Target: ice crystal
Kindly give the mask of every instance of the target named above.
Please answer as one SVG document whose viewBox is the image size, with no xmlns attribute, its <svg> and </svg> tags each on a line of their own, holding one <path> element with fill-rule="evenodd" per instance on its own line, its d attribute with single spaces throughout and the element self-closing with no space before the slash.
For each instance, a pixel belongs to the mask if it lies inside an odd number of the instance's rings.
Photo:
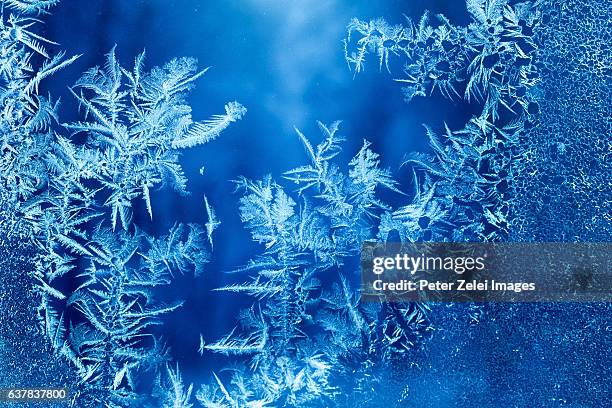
<svg viewBox="0 0 612 408">
<path fill-rule="evenodd" d="M 510 205 L 514 218 L 511 236 L 512 240 L 535 241 L 608 241 L 612 235 L 612 185 L 610 181 L 611 168 L 612 134 L 610 99 L 612 101 L 612 50 L 608 39 L 612 31 L 612 6 L 609 2 L 587 1 L 540 1 L 532 12 L 538 16 L 538 23 L 532 31 L 538 43 L 543 44 L 537 58 L 539 84 L 529 92 L 532 100 L 527 107 L 533 118 L 520 136 L 520 142 L 525 153 L 515 166 L 511 175 L 515 193 Z"/>
<path fill-rule="evenodd" d="M 447 220 L 454 231 L 452 239 L 568 240 L 605 239 L 609 234 L 610 184 L 605 181 L 609 130 L 607 105 L 610 74 L 602 68 L 609 65 L 609 47 L 592 47 L 586 44 L 607 44 L 601 36 L 610 31 L 609 6 L 587 2 L 510 2 L 506 0 L 467 0 L 466 5 L 472 21 L 467 27 L 454 26 L 445 16 L 437 16 L 437 25 L 430 26 L 427 12 L 417 24 L 408 19 L 406 24 L 392 26 L 380 18 L 367 22 L 354 19 L 349 23 L 345 45 L 347 62 L 356 75 L 364 69 L 367 55 L 373 52 L 379 60 L 379 66 L 391 71 L 390 61 L 397 59 L 404 64 L 403 75 L 396 80 L 404 85 L 404 93 L 408 101 L 417 96 L 427 96 L 436 91 L 453 100 L 462 97 L 481 106 L 483 112 L 458 131 L 446 130 L 446 134 L 431 143 L 435 158 L 409 154 L 407 163 L 425 172 L 417 197 L 430 197 L 426 192 L 435 187 L 427 207 Z M 473 135 L 467 142 L 479 152 L 466 157 L 466 150 L 450 155 L 449 146 L 456 148 L 458 134 Z M 575 140 L 565 140 L 566 134 L 581 134 L 588 138 L 575 150 Z M 575 216 L 566 212 L 567 208 L 580 208 L 586 222 L 574 223 Z M 414 210 L 423 206 L 416 203 L 405 208 L 412 219 L 420 214 Z M 583 204 L 581 197 L 597 197 L 598 206 Z M 436 231 L 427 231 L 417 237 L 436 238 Z M 430 142 L 435 131 L 427 129 Z M 428 214 L 422 224 L 427 224 L 432 219 Z M 456 167 L 461 163 L 463 170 L 459 175 Z M 441 181 L 448 187 L 439 191 Z M 446 182 L 453 179 L 454 189 Z M 472 184 L 471 193 L 465 188 Z M 415 238 L 408 230 L 406 236 Z M 581 112 L 573 119 L 573 112 Z M 562 26 L 573 29 L 560 30 Z"/>
<path fill-rule="evenodd" d="M 532 109 L 533 97 L 529 91 L 538 83 L 537 69 L 533 61 L 537 47 L 532 34 L 535 17 L 524 4 L 511 5 L 505 0 L 467 0 L 467 8 L 472 20 L 468 27 L 455 26 L 443 15 L 436 16 L 437 25 L 430 25 L 430 15 L 426 12 L 417 24 L 408 18 L 405 25 L 391 26 L 381 18 L 366 22 L 354 19 L 349 23 L 345 45 L 346 60 L 355 73 L 363 71 L 366 57 L 370 52 L 378 55 L 380 68 L 384 65 L 389 71 L 389 58 L 398 58 L 404 62 L 403 77 L 395 80 L 405 85 L 403 89 L 407 102 L 418 96 L 425 97 L 437 92 L 449 99 L 463 98 L 478 105 L 483 112 L 473 116 L 462 130 L 450 130 L 446 124 L 443 134 L 428 126 L 426 128 L 433 154 L 408 153 L 405 163 L 413 168 L 417 185 L 414 201 L 385 219 L 385 229 L 397 229 L 402 240 L 483 240 L 494 241 L 507 238 L 509 225 L 509 203 L 513 190 L 511 173 L 518 156 L 519 135 L 535 114 Z"/>
<path fill-rule="evenodd" d="M 2 0 L 2 3 L 9 8 L 17 11 L 23 14 L 37 14 L 46 13 L 52 7 L 58 4 L 61 0 Z"/>
<path fill-rule="evenodd" d="M 119 66 L 114 49 L 107 55 L 105 68 L 92 68 L 75 84 L 80 93 L 73 92 L 89 120 L 64 125 L 75 133 L 84 132 L 88 137 L 81 165 L 87 167 L 87 178 L 96 180 L 108 193 L 104 198 L 104 205 L 110 208 L 113 228 L 119 223 L 125 228 L 129 226 L 132 201 L 137 198 L 143 198 L 150 217 L 152 218 L 151 190 L 159 186 L 170 186 L 182 193 L 186 193 L 186 180 L 178 161 L 179 153 L 177 149 L 189 147 L 212 140 L 231 123 L 241 118 L 247 110 L 235 101 L 226 105 L 226 113 L 203 122 L 194 122 L 191 115 L 191 108 L 185 102 L 186 93 L 207 70 L 197 71 L 195 60 L 188 58 L 174 59 L 163 67 L 156 67 L 148 73 L 143 72 L 144 53 L 137 56 L 133 70 L 129 71 Z"/>
<path fill-rule="evenodd" d="M 152 333 L 151 326 L 161 323 L 160 317 L 180 307 L 181 300 L 164 304 L 157 301 L 156 290 L 171 283 L 173 276 L 193 271 L 198 276 L 208 261 L 207 241 L 212 246 L 212 233 L 219 223 L 210 204 L 206 200 L 207 227 L 177 224 L 165 236 L 153 237 L 143 233 L 132 221 L 133 199 L 142 198 L 149 216 L 153 217 L 151 192 L 168 185 L 186 195 L 186 180 L 178 160 L 181 149 L 210 141 L 246 113 L 246 109 L 236 102 L 227 103 L 224 114 L 202 122 L 193 121 L 185 96 L 206 70 L 197 71 L 195 59 L 180 58 L 146 72 L 144 68 L 144 53 L 136 58 L 133 69 L 127 70 L 118 63 L 114 49 L 108 53 L 104 67 L 88 70 L 71 90 L 83 112 L 83 120 L 58 126 L 58 104 L 38 93 L 40 83 L 76 60 L 77 56 L 64 59 L 64 53 L 53 55 L 46 49 L 57 44 L 40 36 L 34 30 L 39 21 L 31 16 L 45 12 L 58 1 L 7 1 L 2 2 L 17 14 L 2 15 L 0 45 L 3 51 L 0 62 L 2 146 L 0 165 L 2 223 L 21 233 L 34 249 L 30 284 L 39 298 L 38 317 L 49 346 L 73 365 L 80 379 L 81 404 L 95 406 L 159 405 L 160 401 L 187 406 L 191 391 L 180 392 L 181 377 L 178 370 L 162 369 L 168 360 L 163 342 Z M 142 383 L 142 376 L 162 377 L 154 387 Z M 68 275 L 77 285 L 76 290 L 57 283 Z M 173 398 L 161 396 L 166 385 L 174 390 Z M 149 392 L 158 396 L 157 403 L 143 398 Z M 65 135 L 66 129 L 80 137 L 72 139 Z"/>
<path fill-rule="evenodd" d="M 29 14 L 37 10 L 27 8 L 25 2 L 11 2 L 7 5 L 23 5 L 22 13 L 6 15 L 4 10 L 0 22 L 0 47 L 3 51 L 0 57 L 0 102 L 3 112 L 0 122 L 2 149 L 0 159 L 0 176 L 3 188 L 10 197 L 11 202 L 23 202 L 39 192 L 47 182 L 47 174 L 44 162 L 51 137 L 49 127 L 57 118 L 57 104 L 48 97 L 38 94 L 38 87 L 41 81 L 75 61 L 78 55 L 65 59 L 63 53 L 50 57 L 46 47 L 55 43 L 35 33 L 35 28 L 40 22 Z M 26 3 L 34 7 L 43 7 L 43 2 L 38 1 Z M 41 62 L 41 66 L 37 69 L 31 64 L 35 61 Z"/>
<path fill-rule="evenodd" d="M 59 135 L 49 142 L 52 150 L 46 161 L 51 176 L 46 191 L 27 201 L 23 207 L 36 232 L 36 242 L 40 249 L 36 274 L 42 296 L 41 309 L 45 311 L 44 325 L 53 344 L 74 362 L 86 382 L 117 394 L 123 377 L 128 378 L 133 389 L 132 373 L 141 367 L 137 360 L 145 357 L 149 351 L 141 347 L 138 339 L 146 336 L 146 328 L 157 321 L 159 315 L 174 310 L 178 305 L 160 306 L 152 309 L 154 287 L 169 283 L 172 276 L 191 270 L 198 276 L 206 260 L 205 237 L 211 242 L 213 219 L 209 220 L 208 232 L 194 225 L 187 227 L 178 224 L 165 236 L 159 238 L 145 237 L 138 230 L 114 234 L 101 225 L 92 235 L 92 224 L 107 225 L 114 231 L 119 222 L 125 231 L 131 226 L 131 200 L 141 196 L 149 215 L 153 215 L 150 193 L 153 188 L 169 184 L 185 194 L 185 181 L 173 143 L 186 137 L 195 137 L 202 129 L 192 121 L 190 107 L 185 104 L 185 93 L 204 71 L 197 72 L 193 59 L 177 59 L 148 73 L 142 71 L 143 54 L 137 57 L 134 70 L 128 71 L 119 66 L 113 50 L 108 54 L 105 69 L 92 68 L 78 82 L 74 94 L 85 111 L 85 121 L 66 124 L 67 129 L 87 135 L 84 144 L 73 143 Z M 65 321 L 55 310 L 54 304 L 67 298 L 66 307 L 77 311 L 88 323 L 78 323 L 68 335 L 79 333 L 78 337 L 63 345 Z M 70 297 L 53 287 L 53 280 L 75 271 L 85 281 Z M 231 103 L 227 113 L 236 119 L 245 111 L 236 103 Z M 83 271 L 78 271 L 76 260 L 85 260 L 90 266 Z M 137 252 L 143 266 L 134 265 Z M 213 213 L 208 205 L 209 219 Z"/>
<path fill-rule="evenodd" d="M 337 162 L 342 139 L 339 135 L 339 121 L 327 126 L 319 123 L 324 139 L 315 147 L 298 129 L 297 133 L 305 149 L 309 163 L 285 172 L 284 178 L 297 186 L 297 195 L 289 193 L 269 176 L 260 181 L 241 179 L 237 183 L 247 194 L 241 198 L 241 218 L 250 230 L 254 240 L 265 246 L 265 252 L 239 271 L 251 274 L 251 280 L 227 286 L 218 290 L 248 294 L 255 298 L 255 305 L 241 315 L 241 325 L 220 340 L 203 347 L 221 354 L 250 357 L 248 367 L 236 369 L 227 384 L 216 375 L 213 384 L 202 387 L 197 396 L 204 406 L 308 406 L 312 404 L 333 404 L 339 396 L 338 383 L 351 376 L 348 361 L 364 367 L 393 358 L 408 350 L 420 347 L 420 342 L 430 329 L 424 311 L 413 305 L 373 305 L 369 308 L 361 307 L 348 280 L 337 276 L 336 270 L 360 250 L 362 242 L 376 238 L 380 215 L 389 214 L 390 208 L 378 197 L 382 189 L 401 194 L 389 171 L 380 167 L 379 158 L 366 140 L 344 171 Z M 368 371 L 366 367 L 359 377 L 366 382 Z"/>
<path fill-rule="evenodd" d="M 241 219 L 262 251 L 237 272 L 237 281 L 219 289 L 227 296 L 250 295 L 254 304 L 240 313 L 238 326 L 225 336 L 209 343 L 201 334 L 198 353 L 215 352 L 239 363 L 213 373 L 209 382 L 196 388 L 186 381 L 154 327 L 183 304 L 181 298 L 162 302 L 157 295 L 182 274 L 201 275 L 213 248 L 213 236 L 220 222 L 208 197 L 203 197 L 204 226 L 176 224 L 164 236 L 148 236 L 134 221 L 135 200 L 141 200 L 150 219 L 156 215 L 151 194 L 168 187 L 186 195 L 186 179 L 179 162 L 181 150 L 212 141 L 247 112 L 237 101 L 225 104 L 224 112 L 207 120 L 194 120 L 186 95 L 205 73 L 192 58 L 178 58 L 147 71 L 144 52 L 136 57 L 132 68 L 122 66 L 112 48 L 103 66 L 89 69 L 71 89 L 82 112 L 81 120 L 57 126 L 62 116 L 57 101 L 40 93 L 41 83 L 79 58 L 51 51 L 58 45 L 37 33 L 39 19 L 59 0 L 1 0 L 0 53 L 0 220 L 3 287 L 0 294 L 5 319 L 0 319 L 0 364 L 6 373 L 3 384 L 60 381 L 76 390 L 75 403 L 84 406 L 203 407 L 364 406 L 405 403 L 410 397 L 406 382 L 385 383 L 395 369 L 402 369 L 432 335 L 431 309 L 422 303 L 361 303 L 356 290 L 356 255 L 364 241 L 418 241 L 606 239 L 610 236 L 609 129 L 610 5 L 546 1 L 466 0 L 470 23 L 460 27 L 444 16 L 426 13 L 418 20 L 392 25 L 381 19 L 349 21 L 345 43 L 345 58 L 355 76 L 367 68 L 371 54 L 377 68 L 395 75 L 407 101 L 436 94 L 456 101 L 462 99 L 478 112 L 456 130 L 442 123 L 425 125 L 429 153 L 407 153 L 404 164 L 413 174 L 415 189 L 404 195 L 367 140 L 348 163 L 342 163 L 339 122 L 319 126 L 324 138 L 316 145 L 297 129 L 297 137 L 306 151 L 306 163 L 283 173 L 283 179 L 239 180 Z M 469 320 L 479 320 L 480 307 L 468 306 Z M 24 361 L 33 367 L 30 373 L 14 373 Z M 383 198 L 393 195 L 404 204 L 393 207 Z M 387 391 L 372 401 L 373 388 Z M 16 316 L 28 326 L 15 326 Z M 21 251 L 15 260 L 9 252 Z"/>
</svg>

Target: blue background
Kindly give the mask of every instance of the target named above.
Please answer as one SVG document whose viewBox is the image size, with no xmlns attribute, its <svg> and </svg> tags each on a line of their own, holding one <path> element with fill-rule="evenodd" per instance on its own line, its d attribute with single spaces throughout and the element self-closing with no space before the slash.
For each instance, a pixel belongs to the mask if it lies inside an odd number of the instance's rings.
<svg viewBox="0 0 612 408">
<path fill-rule="evenodd" d="M 410 191 L 410 173 L 399 168 L 405 153 L 414 150 L 425 150 L 427 141 L 422 124 L 461 127 L 470 114 L 464 103 L 450 102 L 440 97 L 417 98 L 408 105 L 404 102 L 401 87 L 389 79 L 401 76 L 401 66 L 392 66 L 392 73 L 379 69 L 375 56 L 370 60 L 365 72 L 354 78 L 345 61 L 342 41 L 346 34 L 345 28 L 352 17 L 367 19 L 378 15 L 393 23 L 403 23 L 402 13 L 417 19 L 426 10 L 449 15 L 462 25 L 468 20 L 463 2 L 429 1 L 365 1 L 185 0 L 179 1 L 141 0 L 134 1 L 106 0 L 87 1 L 63 0 L 45 20 L 44 35 L 61 44 L 56 48 L 83 55 L 75 64 L 59 73 L 47 84 L 50 94 L 62 97 L 62 123 L 79 120 L 77 104 L 64 85 L 74 83 L 87 68 L 104 65 L 106 53 L 116 44 L 118 60 L 130 69 L 136 56 L 145 48 L 147 69 L 181 56 L 197 57 L 201 68 L 211 66 L 210 70 L 197 84 L 189 98 L 196 120 L 222 113 L 224 104 L 235 99 L 247 107 L 248 114 L 211 143 L 184 151 L 181 162 L 188 179 L 189 198 L 166 190 L 152 193 L 154 220 L 150 221 L 141 203 L 136 203 L 136 223 L 149 233 L 163 234 L 176 222 L 206 222 L 203 199 L 205 193 L 222 223 L 214 237 L 216 242 L 212 259 L 204 276 L 198 279 L 183 277 L 166 295 L 187 300 L 183 308 L 166 319 L 162 334 L 186 373 L 202 373 L 221 364 L 226 358 L 207 353 L 203 359 L 197 353 L 200 332 L 208 342 L 218 340 L 234 327 L 238 310 L 251 305 L 251 299 L 245 296 L 215 292 L 210 290 L 246 278 L 224 273 L 243 265 L 260 250 L 240 223 L 237 194 L 231 181 L 242 175 L 256 180 L 270 173 L 278 179 L 284 171 L 305 163 L 304 149 L 294 129 L 298 128 L 315 143 L 322 139 L 315 121 L 327 123 L 342 119 L 341 133 L 345 138 L 343 159 L 347 162 L 359 149 L 365 138 L 373 143 L 373 149 L 382 155 L 382 166 L 390 168 L 399 179 L 404 179 L 402 190 Z"/>
<path fill-rule="evenodd" d="M 135 56 L 146 48 L 148 69 L 179 56 L 195 56 L 202 67 L 213 67 L 198 83 L 189 100 L 197 120 L 223 112 L 224 104 L 235 99 L 248 108 L 247 116 L 224 132 L 217 141 L 185 151 L 181 161 L 189 181 L 190 198 L 166 191 L 153 193 L 154 222 L 149 221 L 142 206 L 136 210 L 137 223 L 148 232 L 162 234 L 176 222 L 207 222 L 202 199 L 205 192 L 223 224 L 215 234 L 215 251 L 204 277 L 181 276 L 166 297 L 186 299 L 185 307 L 165 318 L 162 334 L 189 381 L 207 382 L 211 371 L 227 366 L 227 358 L 207 353 L 201 358 L 197 352 L 200 332 L 208 342 L 216 341 L 234 328 L 238 311 L 252 303 L 247 296 L 222 294 L 210 290 L 238 279 L 226 273 L 244 264 L 262 249 L 253 244 L 239 219 L 238 198 L 230 181 L 241 175 L 257 179 L 269 173 L 278 178 L 284 171 L 304 163 L 307 158 L 293 128 L 297 127 L 315 142 L 321 140 L 315 121 L 343 120 L 342 134 L 347 138 L 343 158 L 348 161 L 366 139 L 373 141 L 373 149 L 382 155 L 383 166 L 391 168 L 405 192 L 411 190 L 409 173 L 400 167 L 405 152 L 427 150 L 423 122 L 439 129 L 445 121 L 452 128 L 461 128 L 473 112 L 465 103 L 454 103 L 436 96 L 404 102 L 399 85 L 389 79 L 399 76 L 401 67 L 393 66 L 392 73 L 380 72 L 372 59 L 364 72 L 354 79 L 344 60 L 342 41 L 350 17 L 365 19 L 379 16 L 400 24 L 402 13 L 417 19 L 427 7 L 433 14 L 444 13 L 460 26 L 468 22 L 464 1 L 272 0 L 185 0 L 181 1 L 141 0 L 63 0 L 46 19 L 43 35 L 60 43 L 56 50 L 69 49 L 71 54 L 84 54 L 77 62 L 44 85 L 52 95 L 62 96 L 61 122 L 77 120 L 77 105 L 64 84 L 74 83 L 88 67 L 104 64 L 104 55 L 117 43 L 117 55 L 124 66 L 131 66 Z M 411 357 L 418 368 L 407 382 L 415 390 L 413 404 L 446 407 L 467 387 L 474 387 L 473 399 L 457 406 L 499 406 L 510 398 L 520 406 L 579 406 L 571 401 L 604 401 L 612 399 L 609 388 L 601 387 L 609 376 L 607 351 L 612 346 L 609 307 L 592 305 L 486 306 L 487 314 L 477 326 L 456 317 L 465 313 L 464 305 L 434 309 L 433 320 L 441 329 L 426 352 Z M 590 388 L 585 376 L 589 375 L 596 388 Z M 440 400 L 433 404 L 430 393 L 435 393 Z M 406 204 L 397 196 L 397 205 Z"/>
</svg>

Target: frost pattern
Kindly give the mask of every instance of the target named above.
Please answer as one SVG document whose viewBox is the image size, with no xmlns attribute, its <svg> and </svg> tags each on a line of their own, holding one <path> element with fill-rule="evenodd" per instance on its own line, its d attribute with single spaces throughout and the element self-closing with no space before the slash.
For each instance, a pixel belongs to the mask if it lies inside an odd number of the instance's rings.
<svg viewBox="0 0 612 408">
<path fill-rule="evenodd" d="M 453 26 L 445 16 L 436 16 L 439 24 L 431 26 L 426 12 L 417 24 L 408 19 L 405 25 L 391 25 L 380 18 L 366 22 L 354 18 L 348 26 L 345 50 L 347 62 L 356 75 L 366 68 L 366 58 L 370 53 L 376 56 L 379 68 L 390 71 L 394 58 L 404 63 L 403 75 L 395 81 L 401 83 L 407 101 L 437 92 L 450 99 L 463 98 L 482 107 L 482 113 L 472 118 L 465 128 L 458 131 L 446 129 L 444 137 L 436 136 L 437 131 L 426 128 L 435 157 L 409 154 L 407 162 L 426 174 L 416 197 L 430 197 L 429 211 L 441 215 L 455 231 L 451 239 L 486 240 L 557 241 L 608 240 L 611 229 L 610 215 L 612 188 L 608 181 L 610 141 L 610 48 L 606 39 L 610 32 L 610 7 L 608 3 L 585 1 L 552 1 L 511 2 L 504 0 L 467 0 L 467 9 L 473 21 L 466 27 Z M 423 202 L 407 207 L 412 216 L 423 216 Z M 432 231 L 426 238 L 449 237 Z M 428 224 L 432 219 L 428 213 L 422 221 Z M 465 135 L 462 142 L 457 139 L 459 134 Z M 566 135 L 580 135 L 570 139 Z"/>
<path fill-rule="evenodd" d="M 212 207 L 206 200 L 207 226 L 177 224 L 165 236 L 155 237 L 145 234 L 132 220 L 133 201 L 141 198 L 150 217 L 154 215 L 150 199 L 153 191 L 169 186 L 186 195 L 186 180 L 178 160 L 181 149 L 210 141 L 247 112 L 238 102 L 227 103 L 224 114 L 199 122 L 193 120 L 186 96 L 206 70 L 198 71 L 196 60 L 189 58 L 174 59 L 162 67 L 144 71 L 144 53 L 136 57 L 133 69 L 126 69 L 119 64 L 114 49 L 108 53 L 104 67 L 89 69 L 71 90 L 83 113 L 82 121 L 59 125 L 58 104 L 38 94 L 40 83 L 79 57 L 64 58 L 63 52 L 53 56 L 46 49 L 58 45 L 35 33 L 36 15 L 45 13 L 57 1 L 2 1 L 6 8 L 17 12 L 2 18 L 0 42 L 3 52 L 0 57 L 2 150 L 0 160 L 0 173 L 3 220 L 33 245 L 34 268 L 29 277 L 40 301 L 37 310 L 41 328 L 51 348 L 71 364 L 80 378 L 79 404 L 83 406 L 159 406 L 161 401 L 173 399 L 163 394 L 165 389 L 174 389 L 174 404 L 190 397 L 190 391 L 180 394 L 181 377 L 178 370 L 167 367 L 169 356 L 162 341 L 150 329 L 161 323 L 160 317 L 177 309 L 183 302 L 160 303 L 156 294 L 159 288 L 169 285 L 175 276 L 186 273 L 201 274 L 210 257 L 207 247 L 212 247 L 212 233 L 218 224 Z M 76 290 L 65 286 L 65 277 L 76 283 Z"/>
<path fill-rule="evenodd" d="M 195 122 L 185 96 L 206 70 L 199 71 L 194 59 L 180 58 L 145 72 L 143 53 L 136 58 L 133 69 L 120 66 L 112 49 L 103 68 L 91 68 L 71 89 L 83 112 L 83 120 L 58 127 L 58 104 L 38 94 L 40 83 L 77 59 L 47 52 L 56 44 L 35 33 L 36 16 L 45 14 L 57 0 L 5 0 L 0 29 L 1 129 L 0 188 L 3 241 L 9 249 L 27 237 L 26 251 L 34 257 L 34 271 L 0 294 L 23 294 L 24 285 L 34 285 L 37 298 L 26 292 L 23 304 L 31 308 L 39 299 L 38 316 L 48 345 L 56 354 L 46 360 L 50 372 L 63 372 L 67 381 L 76 381 L 63 365 L 69 361 L 80 380 L 80 405 L 192 407 L 196 401 L 204 407 L 351 406 L 406 402 L 406 385 L 385 383 L 385 370 L 401 370 L 411 352 L 421 349 L 433 331 L 428 304 L 361 304 L 354 288 L 355 256 L 364 240 L 394 241 L 536 239 L 606 239 L 609 235 L 610 183 L 606 181 L 609 127 L 610 5 L 585 6 L 572 1 L 515 3 L 504 0 L 467 0 L 471 23 L 466 27 L 455 26 L 442 15 L 432 24 L 427 13 L 418 21 L 393 26 L 380 19 L 350 22 L 345 44 L 346 60 L 356 75 L 365 69 L 367 55 L 374 54 L 379 68 L 393 72 L 395 59 L 404 64 L 401 82 L 407 101 L 437 92 L 449 99 L 464 99 L 481 110 L 459 130 L 426 126 L 431 154 L 408 153 L 405 163 L 413 169 L 417 187 L 405 206 L 392 209 L 382 197 L 403 193 L 367 140 L 346 167 L 340 163 L 339 123 L 320 126 L 324 139 L 316 146 L 298 130 L 308 162 L 284 173 L 284 181 L 239 179 L 241 218 L 263 251 L 237 272 L 249 277 L 218 290 L 253 297 L 254 305 L 241 313 L 238 328 L 211 344 L 200 338 L 200 353 L 212 351 L 242 362 L 212 376 L 211 381 L 197 389 L 186 383 L 163 343 L 150 329 L 182 305 L 180 300 L 162 304 L 155 295 L 181 273 L 201 274 L 213 245 L 213 233 L 220 223 L 210 202 L 204 196 L 205 226 L 176 224 L 164 237 L 147 236 L 131 219 L 134 200 L 142 200 L 152 219 L 151 192 L 168 186 L 186 195 L 185 178 L 178 161 L 180 150 L 211 141 L 247 112 L 237 101 L 225 104 L 225 113 Z M 1 332 L 0 356 L 23 352 Z M 79 286 L 70 291 L 58 283 L 64 277 L 74 278 Z M 550 137 L 556 133 L 578 135 L 579 143 Z M 372 401 L 372 389 L 383 386 L 389 394 Z M 566 222 L 574 207 L 580 211 L 579 222 Z M 477 321 L 479 308 L 472 306 L 469 318 Z M 551 179 L 558 163 L 570 163 Z M 555 27 L 579 27 L 563 32 Z M 544 211 L 546 222 L 536 216 Z"/>
<path fill-rule="evenodd" d="M 567 0 L 562 2 L 540 1 L 537 10 L 539 23 L 533 30 L 538 43 L 546 44 L 538 53 L 537 64 L 542 79 L 531 94 L 538 106 L 538 116 L 521 137 L 521 145 L 525 147 L 524 158 L 515 166 L 513 176 L 517 198 L 510 204 L 515 217 L 512 239 L 526 241 L 609 241 L 612 234 L 612 185 L 610 178 L 612 163 L 610 156 L 612 149 L 612 109 L 610 103 L 612 99 L 612 46 L 609 39 L 612 34 L 612 4 L 608 2 Z"/>
<path fill-rule="evenodd" d="M 367 140 L 343 171 L 337 161 L 343 139 L 339 135 L 339 121 L 328 126 L 318 123 L 325 139 L 315 147 L 300 131 L 296 131 L 305 148 L 309 163 L 286 172 L 283 178 L 297 186 L 297 194 L 288 193 L 285 187 L 268 176 L 259 181 L 241 179 L 236 184 L 246 193 L 241 199 L 241 218 L 251 232 L 253 240 L 265 246 L 265 251 L 239 271 L 251 275 L 251 280 L 218 289 L 223 291 L 248 294 L 255 299 L 254 305 L 240 315 L 240 326 L 219 341 L 203 346 L 209 350 L 227 355 L 248 357 L 248 366 L 234 370 L 228 383 L 215 374 L 213 384 L 202 386 L 196 397 L 206 407 L 269 406 L 319 406 L 336 403 L 347 396 L 340 392 L 339 384 L 343 381 L 367 382 L 373 366 L 397 357 L 420 346 L 431 329 L 426 317 L 427 307 L 418 304 L 360 305 L 348 278 L 336 271 L 359 252 L 362 242 L 375 239 L 381 215 L 389 213 L 390 209 L 378 196 L 382 189 L 401 195 L 389 171 L 380 167 L 378 154 L 372 151 Z M 357 400 L 367 395 L 365 387 L 349 398 Z"/>
<path fill-rule="evenodd" d="M 200 268 L 207 260 L 207 254 L 202 252 L 204 231 L 194 224 L 187 227 L 177 225 L 171 229 L 169 235 L 155 239 L 138 232 L 133 235 L 100 229 L 94 232 L 88 248 L 93 254 L 89 259 L 90 265 L 81 275 L 86 279 L 71 295 L 66 304 L 80 313 L 86 322 L 72 324 L 66 340 L 64 340 L 62 318 L 57 320 L 58 328 L 52 328 L 54 346 L 70 359 L 78 369 L 82 380 L 88 383 L 88 393 L 99 391 L 104 402 L 112 401 L 118 406 L 133 404 L 133 400 L 139 398 L 137 391 L 146 393 L 147 388 L 142 389 L 141 380 L 149 375 L 157 375 L 159 368 L 169 360 L 162 343 L 146 329 L 153 325 L 160 324 L 160 316 L 173 311 L 182 305 L 181 301 L 163 305 L 155 300 L 155 288 L 170 284 L 173 276 L 184 271 Z"/>
<path fill-rule="evenodd" d="M 64 60 L 63 52 L 51 58 L 46 48 L 54 43 L 35 33 L 34 29 L 39 21 L 27 14 L 3 14 L 0 26 L 0 46 L 3 52 L 0 56 L 0 102 L 3 114 L 0 118 L 2 153 L 0 160 L 0 173 L 4 194 L 8 195 L 8 201 L 21 202 L 30 198 L 39 191 L 47 182 L 47 172 L 43 163 L 48 150 L 51 137 L 48 126 L 57 119 L 57 103 L 46 97 L 37 94 L 39 82 L 75 61 L 78 55 Z M 42 62 L 38 70 L 31 65 L 34 61 Z M 42 7 L 43 2 L 32 2 L 32 8 L 36 5 Z"/>
<path fill-rule="evenodd" d="M 80 157 L 76 159 L 80 166 L 85 179 L 93 179 L 110 194 L 104 197 L 104 206 L 110 207 L 113 230 L 119 222 L 125 230 L 130 224 L 132 201 L 137 198 L 143 198 L 149 215 L 153 219 L 150 192 L 158 186 L 171 186 L 181 193 L 186 194 L 186 180 L 178 161 L 179 153 L 177 149 L 190 147 L 212 140 L 231 123 L 241 118 L 247 110 L 235 101 L 226 105 L 226 114 L 216 116 L 205 122 L 194 122 L 191 115 L 191 108 L 185 102 L 186 93 L 207 70 L 197 71 L 196 60 L 189 58 L 174 59 L 163 67 L 156 67 L 149 73 L 143 72 L 144 53 L 137 57 L 133 68 L 130 72 L 118 64 L 114 49 L 108 55 L 104 69 L 92 68 L 75 84 L 80 93 L 73 92 L 84 110 L 87 121 L 65 124 L 66 128 L 76 133 L 85 133 L 88 138 Z"/>
<path fill-rule="evenodd" d="M 406 163 L 414 169 L 418 185 L 413 203 L 399 210 L 388 220 L 389 226 L 398 229 L 401 240 L 497 241 L 508 236 L 510 218 L 508 202 L 513 195 L 512 168 L 518 157 L 520 135 L 537 116 L 538 106 L 531 92 L 540 79 L 533 60 L 537 49 L 533 36 L 535 17 L 526 3 L 511 5 L 505 0 L 467 0 L 467 9 L 473 21 L 466 27 L 455 26 L 443 15 L 436 16 L 437 24 L 431 26 L 429 13 L 425 13 L 417 24 L 408 18 L 405 25 L 390 25 L 380 18 L 366 22 L 354 18 L 348 25 L 345 51 L 347 63 L 356 74 L 365 69 L 366 58 L 371 52 L 377 56 L 379 67 L 390 70 L 390 59 L 399 58 L 404 65 L 403 76 L 395 81 L 402 84 L 405 97 L 408 102 L 415 97 L 424 97 L 436 92 L 450 99 L 464 99 L 480 107 L 481 113 L 472 117 L 463 129 L 451 130 L 445 124 L 443 132 L 425 126 L 433 154 L 409 153 Z"/>
<path fill-rule="evenodd" d="M 61 0 L 2 0 L 2 3 L 9 8 L 17 11 L 23 14 L 31 14 L 29 15 L 46 13 L 50 8 L 58 4 Z"/>
<path fill-rule="evenodd" d="M 212 244 L 213 209 L 207 204 L 209 220 L 206 230 L 196 225 L 175 225 L 166 236 L 158 238 L 146 236 L 132 222 L 132 201 L 139 198 L 143 200 L 148 214 L 152 219 L 151 191 L 168 186 L 186 195 L 186 180 L 178 161 L 179 149 L 210 141 L 247 111 L 237 102 L 228 103 L 225 114 L 204 122 L 194 122 L 185 99 L 186 93 L 206 70 L 197 72 L 195 59 L 174 59 L 163 67 L 143 72 L 144 53 L 138 56 L 132 70 L 121 68 L 112 49 L 103 68 L 91 68 L 77 83 L 73 92 L 84 112 L 84 120 L 63 125 L 75 134 L 85 134 L 87 140 L 82 144 L 74 144 L 59 136 L 54 148 L 57 153 L 50 165 L 55 173 L 50 183 L 52 200 L 46 201 L 47 209 L 37 223 L 44 226 L 45 235 L 42 264 L 55 266 L 40 273 L 46 294 L 63 301 L 63 295 L 44 282 L 70 272 L 74 267 L 73 258 L 86 260 L 90 266 L 78 275 L 84 282 L 67 298 L 64 308 L 76 311 L 87 323 L 71 324 L 67 339 L 63 340 L 63 317 L 54 312 L 50 302 L 44 298 L 43 306 L 46 312 L 46 326 L 54 345 L 74 363 L 88 388 L 87 396 L 119 406 L 131 405 L 151 391 L 150 386 L 139 384 L 141 377 L 156 376 L 169 359 L 160 340 L 150 333 L 149 327 L 160 323 L 160 316 L 179 308 L 181 301 L 166 305 L 155 302 L 155 288 L 169 284 L 175 275 L 191 271 L 198 276 L 209 259 L 205 247 Z M 168 376 L 176 383 L 179 373 L 168 369 Z M 92 222 L 98 225 L 92 233 L 89 226 Z M 115 232 L 119 224 L 125 232 Z"/>
</svg>

